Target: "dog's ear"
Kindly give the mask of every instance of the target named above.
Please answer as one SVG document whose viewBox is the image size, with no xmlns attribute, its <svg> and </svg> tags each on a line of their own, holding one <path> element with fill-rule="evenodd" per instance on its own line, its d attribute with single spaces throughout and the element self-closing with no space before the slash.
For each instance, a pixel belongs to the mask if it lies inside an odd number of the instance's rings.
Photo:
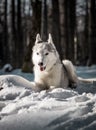
<svg viewBox="0 0 96 130">
<path fill-rule="evenodd" d="M 52 37 L 50 33 L 49 34 L 48 43 L 53 43 Z"/>
<path fill-rule="evenodd" d="M 36 39 L 35 44 L 41 43 L 42 42 L 39 32 L 36 36 Z"/>
<path fill-rule="evenodd" d="M 49 32 L 48 44 L 51 44 L 54 49 L 56 50 L 56 48 L 53 42 L 51 34 Z"/>
</svg>

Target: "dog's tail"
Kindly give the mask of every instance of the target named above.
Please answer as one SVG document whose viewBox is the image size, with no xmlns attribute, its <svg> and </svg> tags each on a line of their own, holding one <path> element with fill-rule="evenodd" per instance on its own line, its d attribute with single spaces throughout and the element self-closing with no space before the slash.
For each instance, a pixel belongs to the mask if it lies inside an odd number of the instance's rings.
<svg viewBox="0 0 96 130">
<path fill-rule="evenodd" d="M 78 81 L 81 83 L 89 83 L 94 84 L 92 83 L 96 82 L 96 78 L 92 78 L 86 79 L 79 77 L 78 76 Z"/>
<path fill-rule="evenodd" d="M 82 83 L 87 83 L 94 84 L 92 83 L 96 82 L 96 78 L 93 78 L 85 79 L 81 77 L 77 77 L 75 69 L 71 61 L 67 60 L 63 60 L 63 65 L 64 69 L 66 72 L 71 83 L 77 83 L 75 84 Z"/>
</svg>

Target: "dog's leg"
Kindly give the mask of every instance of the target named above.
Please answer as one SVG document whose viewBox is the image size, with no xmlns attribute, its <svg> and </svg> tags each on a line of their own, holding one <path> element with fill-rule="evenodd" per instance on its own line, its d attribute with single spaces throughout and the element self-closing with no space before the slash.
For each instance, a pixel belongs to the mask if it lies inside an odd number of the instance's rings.
<svg viewBox="0 0 96 130">
<path fill-rule="evenodd" d="M 4 90 L 4 85 L 3 85 L 5 82 L 10 85 L 11 84 L 15 86 L 17 86 L 20 87 L 18 86 L 22 87 L 32 89 L 32 90 L 37 92 L 40 91 L 41 91 L 41 89 L 35 82 L 31 82 L 20 76 L 14 75 L 2 75 L 4 76 L 0 76 L 0 92 L 3 88 Z"/>
<path fill-rule="evenodd" d="M 81 77 L 77 77 L 75 69 L 71 61 L 67 60 L 63 60 L 64 67 L 66 70 L 69 80 L 69 87 L 74 88 L 76 86 L 78 85 L 76 84 L 83 83 L 91 83 L 92 84 L 96 82 L 96 78 L 93 78 L 85 79 Z"/>
<path fill-rule="evenodd" d="M 77 77 L 75 69 L 71 61 L 67 60 L 63 60 L 63 64 L 68 77 L 69 81 L 69 87 L 73 88 L 77 88 L 76 87 L 78 83 L 78 77 Z"/>
</svg>

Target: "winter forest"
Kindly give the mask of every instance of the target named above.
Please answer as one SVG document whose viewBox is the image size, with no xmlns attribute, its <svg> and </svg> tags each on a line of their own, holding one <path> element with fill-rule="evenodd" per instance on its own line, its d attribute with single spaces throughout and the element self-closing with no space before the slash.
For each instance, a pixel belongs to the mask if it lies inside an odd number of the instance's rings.
<svg viewBox="0 0 96 130">
<path fill-rule="evenodd" d="M 96 0 L 0 0 L 0 130 L 96 130 Z M 45 87 L 51 84 L 48 83 L 52 81 L 52 88 L 57 80 L 60 87 L 52 89 L 47 87 L 46 89 L 39 92 L 33 90 L 38 88 L 33 86 L 34 82 L 33 65 L 31 60 L 32 54 L 32 48 L 34 45 L 37 33 L 40 33 L 41 37 L 43 41 L 48 41 L 48 34 L 51 33 L 52 35 L 53 41 L 60 55 L 60 59 L 68 59 L 72 61 L 75 66 L 77 76 L 86 79 L 90 79 L 92 82 L 87 83 L 82 82 L 78 83 L 76 88 L 61 88 L 62 76 L 62 75 L 58 73 L 61 70 L 60 73 L 64 73 L 64 83 L 65 85 L 67 75 L 69 82 L 70 86 L 70 81 L 74 83 L 70 78 L 69 72 L 67 71 L 66 67 L 62 70 L 54 67 L 57 63 L 53 64 L 53 68 L 49 69 L 48 73 L 45 77 L 38 73 L 37 80 L 41 75 L 41 80 L 45 79 L 49 81 L 45 82 Z M 56 74 L 60 76 L 57 78 L 53 80 Z M 55 70 L 50 74 L 51 69 Z M 74 75 L 72 70 L 72 74 L 74 78 Z M 57 73 L 54 73 L 56 69 Z M 42 80 L 40 85 L 42 86 Z M 44 71 L 44 66 L 46 67 L 44 64 L 43 69 Z M 38 87 L 38 82 L 36 82 Z M 61 78 L 61 80 L 57 79 Z"/>
<path fill-rule="evenodd" d="M 96 10 L 96 0 L 0 0 L 0 66 L 1 68 L 4 64 L 9 63 L 15 68 L 22 68 L 22 71 L 26 72 L 30 72 L 32 69 L 31 56 L 32 52 L 32 48 L 34 44 L 35 38 L 37 33 L 40 33 L 43 40 L 46 41 L 48 36 L 48 33 L 51 33 L 53 38 L 54 43 L 56 47 L 59 52 L 61 59 L 68 59 L 72 61 L 75 65 L 85 65 L 89 66 L 96 63 Z"/>
</svg>

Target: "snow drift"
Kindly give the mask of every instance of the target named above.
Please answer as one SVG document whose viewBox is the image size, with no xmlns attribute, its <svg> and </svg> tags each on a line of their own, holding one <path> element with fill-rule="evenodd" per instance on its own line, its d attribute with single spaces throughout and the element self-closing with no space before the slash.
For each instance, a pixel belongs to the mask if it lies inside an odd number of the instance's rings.
<svg viewBox="0 0 96 130">
<path fill-rule="evenodd" d="M 68 89 L 58 88 L 51 91 L 47 91 L 35 92 L 31 89 L 31 84 L 30 80 L 33 80 L 33 76 L 32 74 L 28 74 L 22 73 L 18 70 L 12 71 L 11 75 L 12 74 L 17 74 L 21 77 L 9 75 L 5 75 L 10 73 L 4 73 L 2 69 L 0 72 L 1 76 L 0 77 L 0 87 L 1 87 L 5 88 L 0 91 L 0 130 L 79 130 L 95 130 L 96 128 L 96 84 L 81 84 L 75 89 Z M 85 78 L 96 77 L 96 66 L 91 66 L 93 67 L 77 67 L 77 74 Z M 17 78 L 20 83 L 15 82 L 14 78 Z M 21 78 L 22 75 L 25 78 Z"/>
</svg>

